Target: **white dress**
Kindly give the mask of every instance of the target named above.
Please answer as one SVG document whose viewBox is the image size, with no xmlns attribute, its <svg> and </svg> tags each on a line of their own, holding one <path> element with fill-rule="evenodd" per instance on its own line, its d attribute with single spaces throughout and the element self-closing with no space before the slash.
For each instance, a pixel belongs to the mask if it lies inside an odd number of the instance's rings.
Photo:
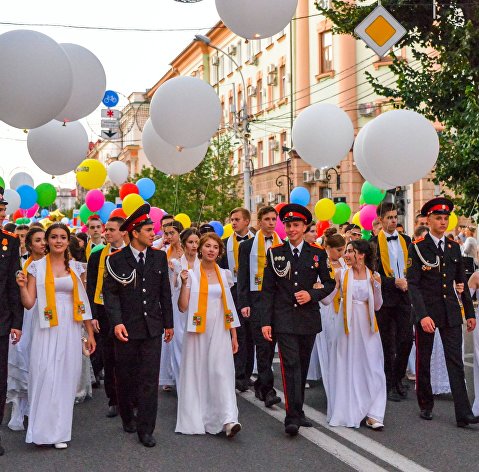
<svg viewBox="0 0 479 472">
<path fill-rule="evenodd" d="M 226 424 L 238 421 L 238 413 L 235 389 L 235 373 L 230 332 L 225 329 L 223 309 L 220 284 L 211 284 L 208 291 L 207 312 L 207 319 L 205 332 L 200 334 L 185 331 L 183 341 L 180 375 L 180 387 L 178 391 L 178 402 L 176 432 L 187 434 L 217 434 L 224 430 Z"/>
<path fill-rule="evenodd" d="M 447 369 L 445 359 L 445 357 L 442 340 L 438 328 L 435 332 L 433 347 L 430 364 L 431 387 L 434 395 L 451 393 L 451 391 Z"/>
<path fill-rule="evenodd" d="M 479 326 L 477 326 L 473 331 L 474 358 L 473 363 L 474 386 L 474 390 L 475 398 L 472 408 L 474 415 L 479 415 Z M 479 319 L 479 307 L 476 310 L 476 319 Z M 476 299 L 479 299 L 479 288 L 476 292 Z"/>
<path fill-rule="evenodd" d="M 386 382 L 384 370 L 384 360 L 382 346 L 379 332 L 372 333 L 370 325 L 370 317 L 367 303 L 370 285 L 367 280 L 352 280 L 352 311 L 349 329 L 349 335 L 345 335 L 343 315 L 337 315 L 336 331 L 330 354 L 329 365 L 329 386 L 330 394 L 328 398 L 327 418 L 330 425 L 334 426 L 359 427 L 362 420 L 366 417 L 371 417 L 382 423 L 384 418 L 386 403 Z M 374 289 L 374 296 L 375 300 L 382 295 Z"/>
<path fill-rule="evenodd" d="M 82 348 L 81 331 L 82 323 L 73 321 L 73 283 L 70 275 L 63 277 L 55 278 L 55 289 L 56 305 L 58 316 L 58 326 L 49 328 L 39 328 L 39 316 L 33 316 L 31 351 L 29 377 L 29 394 L 30 411 L 26 442 L 38 444 L 52 444 L 71 441 L 71 435 L 74 403 L 76 391 L 82 368 Z M 35 277 L 35 267 L 33 263 L 28 270 Z M 80 274 L 83 270 L 79 264 L 76 269 Z"/>
</svg>

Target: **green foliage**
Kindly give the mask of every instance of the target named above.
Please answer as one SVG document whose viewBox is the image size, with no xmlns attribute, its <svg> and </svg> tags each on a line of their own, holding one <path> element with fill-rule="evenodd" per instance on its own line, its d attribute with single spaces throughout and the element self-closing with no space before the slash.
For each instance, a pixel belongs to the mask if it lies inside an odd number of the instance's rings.
<svg viewBox="0 0 479 472">
<path fill-rule="evenodd" d="M 441 149 L 435 172 L 435 183 L 441 182 L 456 195 L 455 199 L 459 213 L 469 215 L 472 211 L 479 193 L 479 131 L 478 127 L 479 109 L 477 101 L 479 78 L 479 2 L 468 2 L 452 0 L 437 0 L 437 19 L 433 20 L 432 1 L 428 3 L 423 0 L 383 0 L 382 3 L 409 32 L 395 47 L 407 46 L 412 60 L 406 61 L 393 55 L 391 68 L 397 80 L 393 86 L 383 86 L 372 74 L 367 74 L 367 79 L 377 94 L 388 98 L 398 107 L 405 107 L 419 112 L 432 121 L 439 121 L 445 127 L 440 137 Z M 342 34 L 353 34 L 354 29 L 378 4 L 365 5 L 365 0 L 359 0 L 355 3 L 339 0 L 332 0 L 332 8 L 326 10 L 318 7 L 319 11 L 335 23 L 334 32 Z"/>
<path fill-rule="evenodd" d="M 231 209 L 241 205 L 242 201 L 237 194 L 237 177 L 233 176 L 233 170 L 230 163 L 231 147 L 231 140 L 227 137 L 214 138 L 205 158 L 198 167 L 191 172 L 180 176 L 167 175 L 154 168 L 143 168 L 141 172 L 131 179 L 132 183 L 143 177 L 148 177 L 154 181 L 156 186 L 156 192 L 149 202 L 152 206 L 161 208 L 172 214 L 186 213 L 193 222 L 217 220 L 222 222 L 228 216 Z M 119 195 L 119 187 L 112 187 L 106 195 L 106 200 L 114 202 Z"/>
</svg>

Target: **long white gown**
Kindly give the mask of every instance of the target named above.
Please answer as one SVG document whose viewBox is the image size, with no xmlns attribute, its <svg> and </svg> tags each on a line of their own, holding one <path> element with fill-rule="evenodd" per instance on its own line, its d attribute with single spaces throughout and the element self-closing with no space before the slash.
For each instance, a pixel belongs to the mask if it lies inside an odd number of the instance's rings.
<svg viewBox="0 0 479 472">
<path fill-rule="evenodd" d="M 366 280 L 352 280 L 352 312 L 348 335 L 345 334 L 343 316 L 337 315 L 336 333 L 330 354 L 329 365 L 329 386 L 330 394 L 328 398 L 327 418 L 330 425 L 334 426 L 359 427 L 362 420 L 366 417 L 371 417 L 382 423 L 384 418 L 386 403 L 386 382 L 384 370 L 384 357 L 379 332 L 372 333 L 370 325 L 370 317 L 367 303 L 370 283 Z M 375 303 L 381 295 L 380 288 L 374 291 Z"/>
<path fill-rule="evenodd" d="M 33 316 L 31 351 L 29 377 L 29 395 L 30 411 L 26 442 L 38 444 L 53 444 L 71 441 L 73 411 L 76 391 L 82 368 L 82 349 L 81 330 L 82 324 L 73 320 L 73 283 L 70 275 L 55 279 L 56 306 L 58 315 L 58 326 L 50 328 L 39 328 L 39 316 Z M 28 269 L 31 273 L 32 264 Z"/>
<path fill-rule="evenodd" d="M 225 424 L 238 422 L 238 413 L 235 389 L 235 373 L 230 332 L 225 329 L 223 309 L 220 284 L 211 284 L 208 291 L 207 312 L 207 319 L 205 332 L 200 334 L 185 331 L 183 341 L 180 375 L 180 386 L 178 394 L 177 422 L 175 431 L 184 434 L 217 434 L 224 430 Z"/>
</svg>

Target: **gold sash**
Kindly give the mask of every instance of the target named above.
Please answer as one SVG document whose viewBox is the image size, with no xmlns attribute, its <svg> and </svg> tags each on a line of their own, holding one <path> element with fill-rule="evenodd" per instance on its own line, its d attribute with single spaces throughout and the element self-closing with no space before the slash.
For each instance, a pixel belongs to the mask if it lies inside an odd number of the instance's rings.
<svg viewBox="0 0 479 472">
<path fill-rule="evenodd" d="M 382 229 L 378 235 L 378 240 L 380 251 L 381 263 L 386 276 L 389 277 L 394 277 L 394 271 L 391 269 L 389 255 L 388 244 L 385 233 Z M 404 276 L 406 275 L 407 261 L 408 250 L 404 238 L 398 234 L 398 239 L 400 243 L 402 249 L 404 261 Z"/>
<path fill-rule="evenodd" d="M 102 291 L 104 278 L 105 266 L 106 257 L 109 255 L 111 245 L 108 243 L 101 253 L 99 262 L 97 279 L 95 293 L 94 298 L 94 302 L 97 304 L 102 305 L 104 304 Z"/>
</svg>

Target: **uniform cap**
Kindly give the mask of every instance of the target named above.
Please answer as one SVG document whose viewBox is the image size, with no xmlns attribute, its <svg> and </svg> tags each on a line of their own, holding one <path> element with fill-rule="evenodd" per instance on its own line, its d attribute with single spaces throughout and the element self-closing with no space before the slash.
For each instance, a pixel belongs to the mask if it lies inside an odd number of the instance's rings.
<svg viewBox="0 0 479 472">
<path fill-rule="evenodd" d="M 130 232 L 135 229 L 138 229 L 142 226 L 153 223 L 149 216 L 150 206 L 148 203 L 142 205 L 130 215 L 120 227 L 120 231 L 125 231 Z"/>
<path fill-rule="evenodd" d="M 0 186 L 0 204 L 6 205 L 9 203 L 5 200 L 4 199 L 4 188 Z"/>
<path fill-rule="evenodd" d="M 305 207 L 301 205 L 297 204 L 287 204 L 280 209 L 279 216 L 280 219 L 283 223 L 295 221 L 302 221 L 308 225 L 312 222 L 312 215 L 310 211 Z"/>
<path fill-rule="evenodd" d="M 450 199 L 443 197 L 438 197 L 433 199 L 432 199 L 425 203 L 421 209 L 421 216 L 427 216 L 431 214 L 435 214 L 450 215 L 454 208 L 454 204 Z"/>
</svg>

